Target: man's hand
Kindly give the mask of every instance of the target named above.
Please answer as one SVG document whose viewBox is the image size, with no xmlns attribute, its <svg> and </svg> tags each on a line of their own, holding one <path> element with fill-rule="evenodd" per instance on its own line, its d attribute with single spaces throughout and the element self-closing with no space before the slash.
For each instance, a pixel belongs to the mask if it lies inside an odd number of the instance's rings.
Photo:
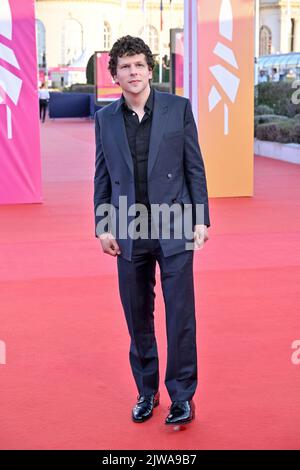
<svg viewBox="0 0 300 470">
<path fill-rule="evenodd" d="M 195 225 L 194 230 L 194 250 L 198 250 L 203 248 L 205 242 L 209 239 L 208 234 L 208 227 L 205 225 Z"/>
<path fill-rule="evenodd" d="M 103 252 L 112 256 L 115 256 L 121 254 L 121 252 L 117 243 L 115 239 L 111 233 L 104 233 L 99 236 L 99 238 L 102 246 Z"/>
</svg>

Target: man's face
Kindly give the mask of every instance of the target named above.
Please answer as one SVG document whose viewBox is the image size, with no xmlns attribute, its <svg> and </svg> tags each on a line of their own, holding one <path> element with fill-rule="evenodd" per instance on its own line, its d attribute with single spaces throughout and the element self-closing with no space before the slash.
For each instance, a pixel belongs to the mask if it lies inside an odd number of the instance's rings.
<svg viewBox="0 0 300 470">
<path fill-rule="evenodd" d="M 115 82 L 119 84 L 123 91 L 126 91 L 135 94 L 142 92 L 148 85 L 150 79 L 152 79 L 152 70 L 148 66 L 145 56 L 143 53 L 131 56 L 127 56 L 119 57 L 118 60 L 116 74 L 114 77 Z"/>
</svg>

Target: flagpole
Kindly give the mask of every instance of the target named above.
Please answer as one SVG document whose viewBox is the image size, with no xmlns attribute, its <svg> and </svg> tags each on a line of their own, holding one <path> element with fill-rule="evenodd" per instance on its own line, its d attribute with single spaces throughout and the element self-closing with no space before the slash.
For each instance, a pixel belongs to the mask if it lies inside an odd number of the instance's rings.
<svg viewBox="0 0 300 470">
<path fill-rule="evenodd" d="M 146 32 L 145 30 L 146 28 L 146 0 L 143 0 L 143 33 L 145 36 Z"/>
<path fill-rule="evenodd" d="M 159 83 L 162 83 L 162 50 L 163 42 L 162 38 L 163 32 L 163 21 L 162 16 L 163 4 L 162 0 L 160 2 L 160 25 L 159 44 Z"/>
<path fill-rule="evenodd" d="M 120 0 L 120 24 L 119 26 L 120 32 L 123 36 L 124 30 L 123 26 L 124 24 L 124 20 L 126 19 L 127 9 L 127 0 Z"/>
<path fill-rule="evenodd" d="M 287 28 L 288 44 L 287 51 L 290 52 L 291 48 L 291 32 L 292 34 L 291 27 L 291 5 L 290 0 L 287 0 Z"/>
</svg>

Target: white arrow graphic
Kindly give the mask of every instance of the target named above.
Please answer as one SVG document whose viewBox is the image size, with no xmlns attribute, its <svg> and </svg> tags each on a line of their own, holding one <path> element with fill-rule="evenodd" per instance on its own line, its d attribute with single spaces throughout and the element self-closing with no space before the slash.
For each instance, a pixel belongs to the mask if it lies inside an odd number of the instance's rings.
<svg viewBox="0 0 300 470">
<path fill-rule="evenodd" d="M 1 104 L 6 106 L 7 127 L 7 135 L 8 139 L 12 139 L 12 117 L 11 110 L 6 101 L 6 95 L 12 100 L 15 105 L 17 106 L 20 95 L 22 85 L 22 81 L 19 77 L 0 65 L 0 106 Z M 9 0 L 0 0 L 0 35 L 12 41 L 12 18 Z M 20 66 L 13 50 L 4 44 L 0 42 L 0 58 L 20 71 Z"/>
<path fill-rule="evenodd" d="M 217 83 L 222 89 L 225 94 L 233 104 L 235 102 L 240 83 L 240 79 L 236 75 L 220 63 L 209 68 Z M 219 17 L 219 34 L 229 41 L 233 41 L 233 17 L 231 1 L 229 0 L 222 0 Z M 213 51 L 214 54 L 232 67 L 238 70 L 239 68 L 234 53 L 231 48 L 221 42 L 218 41 Z M 210 112 L 215 108 L 222 99 L 222 96 L 215 86 L 212 86 L 208 97 L 209 111 Z M 224 135 L 229 135 L 229 111 L 227 103 L 224 103 Z"/>
<path fill-rule="evenodd" d="M 0 11 L 0 34 L 7 38 L 7 39 L 12 40 L 12 19 L 10 7 L 9 2 L 8 0 L 1 0 L 0 3 L 1 6 Z"/>
</svg>

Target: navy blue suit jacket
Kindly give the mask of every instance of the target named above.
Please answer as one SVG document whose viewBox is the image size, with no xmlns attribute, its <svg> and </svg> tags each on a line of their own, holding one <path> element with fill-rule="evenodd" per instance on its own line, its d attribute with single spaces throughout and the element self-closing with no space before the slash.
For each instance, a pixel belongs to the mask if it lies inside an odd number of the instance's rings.
<svg viewBox="0 0 300 470">
<path fill-rule="evenodd" d="M 189 204 L 193 214 L 193 223 L 203 223 L 210 227 L 207 187 L 205 169 L 198 141 L 197 130 L 189 99 L 154 90 L 154 106 L 149 147 L 148 166 L 148 196 L 151 204 L 166 204 L 171 205 L 175 203 Z M 96 236 L 100 234 L 97 230 L 97 225 L 104 216 L 96 214 L 98 205 L 108 203 L 113 205 L 118 215 L 119 207 L 119 196 L 127 196 L 128 207 L 135 203 L 135 191 L 133 162 L 128 143 L 121 105 L 121 100 L 111 103 L 95 113 L 96 157 L 94 187 L 94 204 L 96 231 Z M 184 236 L 180 239 L 159 239 L 165 257 L 184 251 L 187 240 Z M 131 261 L 132 245 L 132 238 L 118 239 L 118 232 L 116 237 L 122 256 Z M 196 220 L 195 204 L 204 204 L 204 220 Z M 129 217 L 128 224 L 134 219 Z"/>
</svg>

